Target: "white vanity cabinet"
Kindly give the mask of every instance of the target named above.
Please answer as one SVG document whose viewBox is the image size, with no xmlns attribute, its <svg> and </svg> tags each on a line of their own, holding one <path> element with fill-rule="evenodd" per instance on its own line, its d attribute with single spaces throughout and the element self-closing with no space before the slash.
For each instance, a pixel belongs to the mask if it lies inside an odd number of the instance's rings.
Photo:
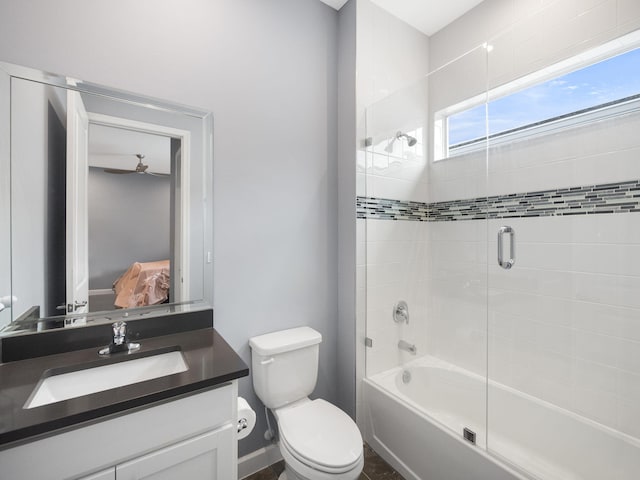
<svg viewBox="0 0 640 480">
<path fill-rule="evenodd" d="M 170 479 L 209 480 L 231 480 L 237 478 L 237 444 L 235 431 L 237 411 L 237 382 L 233 381 L 220 387 L 121 415 L 5 450 L 0 451 L 1 476 L 10 480 L 57 479 L 101 480 L 166 480 Z"/>
<path fill-rule="evenodd" d="M 183 479 L 192 479 L 223 480 L 235 478 L 234 464 L 228 460 L 232 457 L 233 427 L 230 423 L 218 429 L 158 450 L 99 472 L 82 477 L 78 480 L 146 480 Z"/>
<path fill-rule="evenodd" d="M 232 454 L 232 444 L 234 437 L 231 423 L 221 428 L 167 447 L 116 466 L 115 469 L 117 480 L 147 480 L 192 479 L 223 480 L 235 478 L 233 466 L 229 460 Z"/>
</svg>

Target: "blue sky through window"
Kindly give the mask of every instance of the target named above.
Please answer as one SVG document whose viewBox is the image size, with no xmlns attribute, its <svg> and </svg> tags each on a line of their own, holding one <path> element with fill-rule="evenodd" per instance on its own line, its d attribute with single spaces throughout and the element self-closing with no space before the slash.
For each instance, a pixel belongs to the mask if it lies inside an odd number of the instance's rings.
<svg viewBox="0 0 640 480">
<path fill-rule="evenodd" d="M 533 124 L 546 120 L 635 95 L 640 94 L 640 49 L 636 49 L 505 96 L 489 102 L 488 107 L 489 134 L 492 135 Z M 449 145 L 451 146 L 485 137 L 485 104 L 449 116 Z"/>
</svg>

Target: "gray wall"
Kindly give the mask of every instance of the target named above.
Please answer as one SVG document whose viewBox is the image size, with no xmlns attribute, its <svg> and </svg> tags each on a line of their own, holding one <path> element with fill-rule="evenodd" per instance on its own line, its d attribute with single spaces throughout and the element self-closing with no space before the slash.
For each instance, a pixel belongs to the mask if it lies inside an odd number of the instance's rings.
<svg viewBox="0 0 640 480">
<path fill-rule="evenodd" d="M 248 363 L 250 359 L 248 336 L 304 324 L 317 328 L 323 336 L 317 394 L 335 402 L 340 385 L 336 383 L 337 361 L 337 163 L 336 158 L 337 12 L 317 0 L 156 0 L 87 2 L 75 0 L 17 2 L 0 0 L 0 59 L 214 111 L 214 182 L 215 326 Z M 240 381 L 240 392 L 258 412 L 260 421 L 254 432 L 238 446 L 241 456 L 266 444 L 262 437 L 266 427 L 260 405 L 253 393 L 250 378 Z"/>
<path fill-rule="evenodd" d="M 339 86 L 338 101 L 338 219 L 339 231 L 338 254 L 338 306 L 339 310 L 338 335 L 338 383 L 340 387 L 338 399 L 339 405 L 355 419 L 356 401 L 355 385 L 356 371 L 356 325 L 355 321 L 356 261 L 355 191 L 356 181 L 355 175 L 356 139 L 356 0 L 350 0 L 339 10 L 338 57 L 338 82 Z"/>
<path fill-rule="evenodd" d="M 110 289 L 117 278 L 135 261 L 143 262 L 169 259 L 170 227 L 170 181 L 169 177 L 134 174 L 108 174 L 100 168 L 90 168 L 88 180 L 89 224 L 89 289 Z"/>
</svg>

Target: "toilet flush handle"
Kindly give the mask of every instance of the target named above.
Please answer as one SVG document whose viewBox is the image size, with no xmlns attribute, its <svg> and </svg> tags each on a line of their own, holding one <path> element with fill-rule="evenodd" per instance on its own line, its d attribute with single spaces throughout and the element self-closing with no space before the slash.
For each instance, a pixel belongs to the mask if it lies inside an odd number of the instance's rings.
<svg viewBox="0 0 640 480">
<path fill-rule="evenodd" d="M 276 360 L 272 357 L 261 361 L 260 364 L 262 365 L 266 365 L 274 362 Z"/>
</svg>

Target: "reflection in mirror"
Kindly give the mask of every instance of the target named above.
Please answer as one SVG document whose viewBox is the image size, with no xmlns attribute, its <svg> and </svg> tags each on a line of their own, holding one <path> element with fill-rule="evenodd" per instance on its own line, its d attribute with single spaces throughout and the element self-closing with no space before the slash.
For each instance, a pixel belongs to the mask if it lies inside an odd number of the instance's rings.
<svg viewBox="0 0 640 480">
<path fill-rule="evenodd" d="M 9 330 L 21 330 L 15 323 L 27 325 L 40 318 L 67 315 L 67 321 L 39 321 L 38 326 L 81 325 L 100 316 L 95 312 L 147 307 L 206 299 L 204 283 L 210 283 L 210 227 L 204 223 L 210 186 L 210 120 L 208 114 L 158 103 L 97 87 L 63 87 L 50 82 L 34 81 L 10 76 L 10 214 L 10 272 L 1 272 L 3 285 L 10 284 L 10 294 L 0 314 L 0 327 L 14 321 Z"/>
<path fill-rule="evenodd" d="M 98 124 L 89 123 L 88 221 L 89 271 L 88 310 L 92 312 L 157 304 L 169 302 L 175 297 L 175 287 L 171 288 L 171 252 L 173 225 L 167 212 L 174 213 L 171 201 L 171 183 L 172 169 L 171 158 L 175 158 L 180 149 L 180 139 Z"/>
</svg>

